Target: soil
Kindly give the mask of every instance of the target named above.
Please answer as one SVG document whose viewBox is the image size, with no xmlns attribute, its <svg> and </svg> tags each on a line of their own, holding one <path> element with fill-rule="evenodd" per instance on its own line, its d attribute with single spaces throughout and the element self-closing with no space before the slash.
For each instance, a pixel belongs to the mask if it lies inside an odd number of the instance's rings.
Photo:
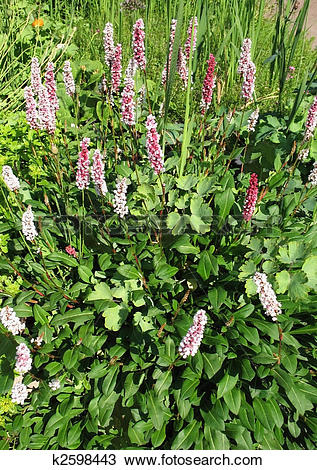
<svg viewBox="0 0 317 470">
<path fill-rule="evenodd" d="M 307 24 L 307 33 L 308 37 L 310 37 L 314 38 L 312 45 L 317 48 L 317 0 L 311 0 L 309 9 L 308 13 Z M 299 3 L 302 7 L 303 1 L 304 0 L 300 0 Z"/>
</svg>

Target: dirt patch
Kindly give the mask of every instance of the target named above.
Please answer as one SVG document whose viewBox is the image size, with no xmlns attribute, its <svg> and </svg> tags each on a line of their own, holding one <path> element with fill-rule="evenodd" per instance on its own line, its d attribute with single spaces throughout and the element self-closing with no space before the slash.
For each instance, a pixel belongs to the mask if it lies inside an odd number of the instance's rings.
<svg viewBox="0 0 317 470">
<path fill-rule="evenodd" d="M 314 38 L 313 42 L 313 46 L 317 47 L 317 0 L 311 0 L 309 9 L 308 13 L 307 24 L 307 33 L 308 37 L 310 37 Z M 303 3 L 303 0 L 299 0 L 300 7 Z"/>
</svg>

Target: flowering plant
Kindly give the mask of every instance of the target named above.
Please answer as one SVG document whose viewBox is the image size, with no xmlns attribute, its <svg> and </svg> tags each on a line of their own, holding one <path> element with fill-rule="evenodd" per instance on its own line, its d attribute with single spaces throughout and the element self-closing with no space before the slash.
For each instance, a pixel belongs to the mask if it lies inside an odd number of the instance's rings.
<svg viewBox="0 0 317 470">
<path fill-rule="evenodd" d="M 125 55 L 112 24 L 107 22 L 104 33 L 105 64 L 66 62 L 55 76 L 53 63 L 43 73 L 39 60 L 33 59 L 31 78 L 25 92 L 26 110 L 21 126 L 29 125 L 18 160 L 9 157 L 2 169 L 2 216 L 0 232 L 8 236 L 8 250 L 1 250 L 0 260 L 3 273 L 19 281 L 18 289 L 0 289 L 0 393 L 11 401 L 16 418 L 5 421 L 5 429 L 0 431 L 1 448 L 54 449 L 158 448 L 163 449 L 289 449 L 314 447 L 316 402 L 313 376 L 316 372 L 314 349 L 316 286 L 316 169 L 311 160 L 300 159 L 300 152 L 308 147 L 314 155 L 315 101 L 307 99 L 301 127 L 288 129 L 285 120 L 263 114 L 254 97 L 255 74 L 248 50 L 239 66 L 247 95 L 238 110 L 223 109 L 214 99 L 216 57 L 211 54 L 207 63 L 201 63 L 203 96 L 193 101 L 188 127 L 169 121 L 166 99 L 181 51 L 188 67 L 187 96 L 191 93 L 189 42 L 177 33 L 178 19 L 172 21 L 165 68 L 162 64 L 164 86 L 156 95 L 147 78 L 143 22 L 138 20 L 133 30 L 134 59 Z M 189 24 L 192 51 L 197 45 L 199 17 Z M 129 64 L 121 81 L 121 59 Z M 142 88 L 147 99 L 138 99 Z M 30 162 L 44 172 L 37 174 Z"/>
</svg>

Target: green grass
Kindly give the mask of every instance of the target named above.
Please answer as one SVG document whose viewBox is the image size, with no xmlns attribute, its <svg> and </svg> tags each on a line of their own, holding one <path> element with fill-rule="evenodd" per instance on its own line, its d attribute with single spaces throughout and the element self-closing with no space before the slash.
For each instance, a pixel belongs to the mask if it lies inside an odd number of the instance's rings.
<svg viewBox="0 0 317 470">
<path fill-rule="evenodd" d="M 129 13 L 120 11 L 120 1 L 101 0 L 97 1 L 72 0 L 68 2 L 61 0 L 44 2 L 38 6 L 30 0 L 0 0 L 0 4 L 4 13 L 0 20 L 0 95 L 4 100 L 2 107 L 14 109 L 23 102 L 22 90 L 28 80 L 30 60 L 36 54 L 44 63 L 50 58 L 59 68 L 65 58 L 84 62 L 89 59 L 103 61 L 104 54 L 102 33 L 105 23 L 109 21 L 113 22 L 115 30 L 115 42 L 121 42 L 123 49 L 123 70 L 131 56 L 131 37 L 132 27 L 136 19 L 143 15 L 146 29 L 147 75 L 155 84 L 159 83 L 166 56 L 171 19 L 177 16 L 178 2 L 155 0 L 147 3 L 147 9 Z M 198 58 L 195 52 L 193 59 L 194 82 L 193 89 L 195 101 L 199 101 L 205 69 L 201 64 L 205 64 L 210 53 L 215 55 L 217 62 L 217 73 L 220 90 L 221 104 L 231 108 L 239 106 L 240 84 L 236 71 L 242 39 L 249 36 L 252 40 L 252 56 L 257 68 L 256 95 L 262 110 L 272 110 L 272 106 L 277 108 L 276 98 L 279 94 L 281 75 L 281 64 L 277 62 L 273 69 L 270 63 L 263 64 L 271 54 L 277 27 L 264 0 L 217 0 L 210 2 L 203 0 L 185 2 L 182 41 L 184 44 L 189 20 L 196 8 L 198 17 L 201 17 L 198 34 Z M 292 38 L 286 29 L 285 34 L 285 44 L 290 43 L 285 53 L 287 65 L 292 54 L 291 64 L 296 68 L 294 79 L 286 81 L 284 72 L 284 90 L 280 99 L 284 107 L 293 96 L 294 89 L 299 87 L 306 70 L 311 71 L 316 63 L 316 52 L 312 48 L 309 41 L 300 33 L 296 38 L 296 48 L 292 49 Z M 185 96 L 178 76 L 172 93 L 173 109 L 176 119 L 183 117 L 185 112 Z M 34 28 L 30 25 L 36 16 L 44 19 L 44 28 Z M 56 49 L 56 45 L 69 42 L 69 46 L 60 51 Z M 73 37 L 71 37 L 74 26 L 77 27 Z"/>
</svg>

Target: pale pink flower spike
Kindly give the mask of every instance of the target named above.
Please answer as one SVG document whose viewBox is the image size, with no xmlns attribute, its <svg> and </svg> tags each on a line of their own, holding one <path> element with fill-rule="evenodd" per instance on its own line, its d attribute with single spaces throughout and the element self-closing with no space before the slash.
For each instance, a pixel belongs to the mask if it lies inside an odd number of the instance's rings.
<svg viewBox="0 0 317 470">
<path fill-rule="evenodd" d="M 193 356 L 197 353 L 201 343 L 203 337 L 205 326 L 207 323 L 207 318 L 205 310 L 201 309 L 195 314 L 193 319 L 193 323 L 185 336 L 182 340 L 179 347 L 179 353 L 182 358 L 185 359 L 189 356 Z"/>
</svg>

